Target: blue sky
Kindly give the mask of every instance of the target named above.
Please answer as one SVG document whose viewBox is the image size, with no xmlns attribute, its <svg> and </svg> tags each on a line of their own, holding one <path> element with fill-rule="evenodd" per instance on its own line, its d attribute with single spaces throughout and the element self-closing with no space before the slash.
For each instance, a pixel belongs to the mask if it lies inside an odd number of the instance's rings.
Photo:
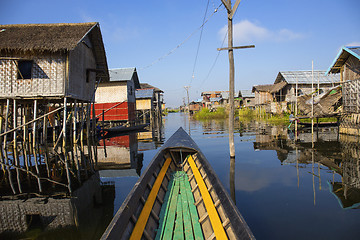
<svg viewBox="0 0 360 240">
<path fill-rule="evenodd" d="M 186 95 L 185 86 L 189 86 L 190 100 L 199 99 L 202 91 L 228 90 L 228 56 L 226 51 L 218 52 L 217 48 L 227 46 L 227 39 L 223 42 L 227 26 L 227 14 L 223 5 L 214 13 L 215 9 L 221 4 L 221 0 L 150 0 L 85 1 L 67 0 L 58 1 L 40 0 L 27 1 L 13 0 L 0 0 L 2 2 L 0 10 L 0 24 L 55 23 L 100 22 L 109 68 L 137 67 L 140 82 L 146 82 L 163 90 L 166 106 L 175 107 L 181 105 Z M 235 90 L 251 89 L 253 85 L 273 83 L 279 71 L 298 70 L 311 70 L 311 63 L 313 59 L 315 70 L 327 70 L 343 45 L 360 45 L 359 15 L 360 0 L 306 0 L 300 1 L 278 0 L 269 1 L 251 0 L 242 0 L 234 18 L 234 46 L 255 44 L 255 49 L 235 50 Z M 200 27 L 205 19 L 209 19 L 201 32 Z"/>
</svg>

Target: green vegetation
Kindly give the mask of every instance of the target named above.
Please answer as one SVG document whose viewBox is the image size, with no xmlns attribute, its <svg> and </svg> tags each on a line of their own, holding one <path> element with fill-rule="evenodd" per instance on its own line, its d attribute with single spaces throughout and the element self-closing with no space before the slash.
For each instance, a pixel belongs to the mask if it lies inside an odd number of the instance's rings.
<svg viewBox="0 0 360 240">
<path fill-rule="evenodd" d="M 174 113 L 179 112 L 179 109 L 177 108 L 175 109 L 167 108 L 163 111 L 165 114 L 170 113 Z"/>
<path fill-rule="evenodd" d="M 248 108 L 243 108 L 238 111 L 238 114 L 240 121 L 251 121 L 255 119 L 259 121 L 263 121 L 271 124 L 280 125 L 288 125 L 289 123 L 289 115 L 288 113 L 278 114 L 273 114 L 265 113 L 265 111 L 260 111 L 259 109 L 255 110 L 247 109 Z M 333 117 L 331 118 L 319 118 L 319 122 L 335 122 L 338 120 L 337 119 Z M 311 122 L 311 118 L 306 118 L 304 119 L 300 119 L 301 122 Z M 316 119 L 314 119 L 314 122 L 316 122 Z"/>
<path fill-rule="evenodd" d="M 199 112 L 196 112 L 193 116 L 195 119 L 200 120 L 217 119 L 224 119 L 228 117 L 228 113 L 225 110 L 225 108 L 220 107 L 216 109 L 216 111 L 211 112 L 210 110 L 206 108 L 202 108 Z"/>
</svg>

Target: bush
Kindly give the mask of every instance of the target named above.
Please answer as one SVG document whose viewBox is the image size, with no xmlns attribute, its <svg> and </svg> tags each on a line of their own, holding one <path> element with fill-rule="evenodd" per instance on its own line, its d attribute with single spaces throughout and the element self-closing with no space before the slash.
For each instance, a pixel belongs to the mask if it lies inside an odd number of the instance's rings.
<svg viewBox="0 0 360 240">
<path fill-rule="evenodd" d="M 228 117 L 228 115 L 226 111 L 225 112 L 225 108 L 219 107 L 214 111 L 210 111 L 210 110 L 206 108 L 202 108 L 198 113 L 197 111 L 194 115 L 194 118 L 198 120 L 215 119 L 224 119 Z"/>
</svg>

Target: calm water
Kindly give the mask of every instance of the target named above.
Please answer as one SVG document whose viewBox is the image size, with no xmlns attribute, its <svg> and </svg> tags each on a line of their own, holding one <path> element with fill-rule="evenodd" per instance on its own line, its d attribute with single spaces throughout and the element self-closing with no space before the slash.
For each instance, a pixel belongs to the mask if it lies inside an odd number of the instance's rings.
<svg viewBox="0 0 360 240">
<path fill-rule="evenodd" d="M 181 126 L 187 131 L 199 146 L 215 170 L 223 184 L 235 201 L 237 206 L 257 239 L 360 239 L 360 178 L 359 139 L 345 136 L 338 136 L 337 129 L 326 129 L 314 135 L 314 147 L 312 150 L 311 132 L 300 132 L 296 144 L 294 133 L 283 127 L 269 126 L 252 121 L 247 123 L 236 123 L 235 139 L 236 155 L 235 162 L 230 162 L 229 154 L 227 121 L 219 121 L 201 122 L 189 119 L 187 115 L 179 113 L 174 113 L 165 117 L 164 124 L 163 139 L 167 139 Z M 115 181 L 114 215 L 139 177 L 136 173 L 129 176 L 105 178 L 101 181 Z M 137 148 L 143 152 L 142 163 L 141 173 L 145 169 L 157 151 L 156 146 L 150 141 L 139 140 Z M 236 169 L 232 173 L 229 169 Z"/>
</svg>

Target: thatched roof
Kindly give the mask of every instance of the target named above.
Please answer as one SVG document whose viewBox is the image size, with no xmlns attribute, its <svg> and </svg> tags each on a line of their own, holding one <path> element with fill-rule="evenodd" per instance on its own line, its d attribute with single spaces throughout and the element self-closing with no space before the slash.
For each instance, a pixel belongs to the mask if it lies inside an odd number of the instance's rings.
<svg viewBox="0 0 360 240">
<path fill-rule="evenodd" d="M 96 58 L 97 68 L 106 72 L 102 75 L 103 81 L 108 81 L 108 72 L 106 56 L 99 24 L 100 23 L 94 22 L 88 23 L 68 23 L 46 24 L 26 24 L 4 25 L 0 25 L 0 51 L 19 52 L 25 52 L 29 51 L 34 52 L 48 52 L 71 51 L 88 35 L 93 46 L 95 58 Z"/>
<path fill-rule="evenodd" d="M 59 23 L 61 24 L 27 24 L 5 25 L 0 25 L 0 50 L 31 51 L 49 51 L 54 52 L 64 50 L 73 50 L 76 46 L 97 23 L 88 23 L 66 24 Z"/>
</svg>

